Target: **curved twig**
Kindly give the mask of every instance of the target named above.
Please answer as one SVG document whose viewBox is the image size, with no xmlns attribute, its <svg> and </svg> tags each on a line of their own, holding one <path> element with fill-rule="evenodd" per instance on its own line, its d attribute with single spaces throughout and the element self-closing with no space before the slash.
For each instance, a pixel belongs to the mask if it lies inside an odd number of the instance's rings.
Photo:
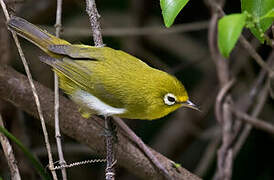
<svg viewBox="0 0 274 180">
<path fill-rule="evenodd" d="M 47 131 L 43 114 L 42 112 L 40 103 L 37 91 L 34 85 L 32 76 L 29 69 L 27 62 L 20 44 L 16 34 L 15 32 L 11 31 L 12 33 L 13 38 L 17 47 L 19 54 L 25 69 L 31 88 L 35 101 L 37 108 L 44 135 L 45 142 L 48 154 L 49 163 L 49 167 L 50 169 L 54 167 L 53 164 L 53 160 L 51 152 L 51 147 L 50 145 Z M 5 16 L 7 21 L 10 19 L 5 3 L 4 4 L 3 0 L 0 0 L 1 5 Z M 51 170 L 52 175 L 54 179 L 55 180 L 57 180 L 57 176 L 55 171 L 53 170 Z"/>
</svg>

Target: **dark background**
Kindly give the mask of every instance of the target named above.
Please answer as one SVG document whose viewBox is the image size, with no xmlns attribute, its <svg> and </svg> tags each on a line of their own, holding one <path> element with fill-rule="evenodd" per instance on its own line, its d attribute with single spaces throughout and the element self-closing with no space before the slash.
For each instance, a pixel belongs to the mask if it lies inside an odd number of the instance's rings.
<svg viewBox="0 0 274 180">
<path fill-rule="evenodd" d="M 97 0 L 97 7 L 101 16 L 104 43 L 113 48 L 123 50 L 138 57 L 150 65 L 173 74 L 182 81 L 186 88 L 191 100 L 201 108 L 202 112 L 182 108 L 164 118 L 155 121 L 125 120 L 126 122 L 143 141 L 169 158 L 180 164 L 190 171 L 205 179 L 212 179 L 216 171 L 217 158 L 216 153 L 221 143 L 221 134 L 222 130 L 215 118 L 214 111 L 215 100 L 220 86 L 217 78 L 215 64 L 211 57 L 208 46 L 208 33 L 206 25 L 191 31 L 166 34 L 152 33 L 143 36 L 135 35 L 129 35 L 122 33 L 114 34 L 114 30 L 130 28 L 135 31 L 142 27 L 158 27 L 158 31 L 164 27 L 158 0 Z M 232 180 L 244 179 L 265 180 L 274 179 L 274 141 L 273 136 L 261 130 L 253 129 L 234 160 Z M 47 157 L 44 146 L 40 123 L 36 120 L 5 102 L 1 101 L 1 111 L 6 121 L 6 127 L 39 157 L 45 167 L 47 164 Z M 86 14 L 84 1 L 72 0 L 64 0 L 63 5 L 63 32 L 61 36 L 65 39 L 73 43 L 93 44 L 88 18 Z M 261 69 L 242 47 L 237 45 L 229 60 L 230 74 L 236 78 L 237 82 L 231 93 L 233 99 L 237 100 L 249 92 Z M 45 29 L 54 34 L 56 4 L 55 0 L 26 0 L 10 7 L 15 14 L 35 24 L 40 24 Z M 34 79 L 49 87 L 53 88 L 53 75 L 49 67 L 39 62 L 37 58 L 42 52 L 27 41 L 20 39 L 32 72 Z M 208 22 L 210 17 L 210 10 L 204 1 L 190 1 L 178 16 L 174 24 L 176 26 L 180 26 L 186 23 Z M 68 179 L 104 179 L 104 164 L 93 164 L 67 169 Z M 63 137 L 65 158 L 68 163 L 78 161 L 95 158 L 84 145 L 80 145 L 68 137 Z M 13 41 L 7 41 L 2 45 L 5 57 L 1 54 L 1 63 L 8 63 L 24 74 L 23 67 L 17 53 Z M 20 150 L 15 148 L 16 156 L 23 179 L 35 179 L 39 178 Z M 260 113 L 259 118 L 273 123 L 273 100 L 268 96 Z M 266 45 L 262 45 L 245 29 L 244 34 L 253 44 L 265 60 L 272 50 Z M 240 1 L 228 1 L 224 7 L 225 14 L 241 12 Z M 0 178 L 9 179 L 9 171 L 2 151 L 0 151 Z M 123 168 L 117 167 L 117 180 L 138 179 Z M 0 39 L 3 41 L 8 37 L 3 19 L 3 15 L 1 10 L 1 32 Z M 55 145 L 54 130 L 49 128 L 50 137 L 53 145 Z M 249 109 L 249 113 L 261 97 L 259 93 Z M 57 160 L 56 150 L 54 156 Z"/>
</svg>

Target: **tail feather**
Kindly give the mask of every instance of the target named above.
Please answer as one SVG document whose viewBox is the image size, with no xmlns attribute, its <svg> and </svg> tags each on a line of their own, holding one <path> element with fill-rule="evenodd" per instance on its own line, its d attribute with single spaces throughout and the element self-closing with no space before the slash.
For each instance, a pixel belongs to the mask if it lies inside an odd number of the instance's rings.
<svg viewBox="0 0 274 180">
<path fill-rule="evenodd" d="M 58 38 L 43 30 L 38 27 L 19 17 L 13 16 L 8 22 L 8 27 L 19 35 L 28 40 L 32 42 L 40 48 L 47 53 L 51 53 L 48 50 L 48 46 L 51 45 L 63 45 L 70 44 L 70 43 L 64 40 Z"/>
</svg>

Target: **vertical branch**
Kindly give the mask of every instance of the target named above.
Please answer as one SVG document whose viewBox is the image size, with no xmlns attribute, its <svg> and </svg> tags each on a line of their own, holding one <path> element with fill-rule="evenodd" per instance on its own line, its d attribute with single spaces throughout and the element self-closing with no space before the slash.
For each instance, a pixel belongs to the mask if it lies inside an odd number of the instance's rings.
<svg viewBox="0 0 274 180">
<path fill-rule="evenodd" d="M 11 174 L 11 180 L 21 180 L 20 174 L 19 171 L 15 157 L 13 151 L 12 147 L 7 138 L 4 134 L 0 133 L 0 141 L 2 145 L 3 150 L 9 166 Z M 1 114 L 0 115 L 0 126 L 4 127 L 4 126 Z"/>
<path fill-rule="evenodd" d="M 58 153 L 59 159 L 59 163 L 61 167 L 64 167 L 66 164 L 66 160 L 65 162 L 62 148 L 61 136 L 59 124 L 59 90 L 58 77 L 55 71 L 54 73 L 54 91 L 55 95 L 54 104 L 55 124 L 55 135 Z M 61 22 L 62 14 L 62 0 L 57 0 L 56 19 L 55 27 L 56 29 L 56 37 L 60 38 L 60 33 L 62 26 Z M 63 168 L 61 169 L 63 180 L 67 180 L 66 168 Z"/>
<path fill-rule="evenodd" d="M 15 32 L 11 31 L 12 35 L 16 45 L 26 73 L 32 90 L 35 101 L 37 108 L 41 124 L 44 136 L 47 152 L 48 152 L 49 166 L 50 169 L 54 180 L 57 180 L 57 176 L 55 170 L 53 170 L 54 166 L 53 164 L 53 160 L 51 152 L 51 147 L 50 145 L 47 131 L 44 118 L 41 107 L 37 91 L 34 85 L 32 76 L 29 69 L 27 62 L 20 44 L 17 36 Z M 3 0 L 0 0 L 1 5 L 5 16 L 7 21 L 9 21 L 10 18 L 5 4 Z"/>
<path fill-rule="evenodd" d="M 208 36 L 208 42 L 211 56 L 214 61 L 216 66 L 216 70 L 218 75 L 219 82 L 222 88 L 229 80 L 228 61 L 221 56 L 218 50 L 217 43 L 217 29 L 218 13 L 216 9 L 213 8 L 215 7 L 211 7 L 212 9 L 212 14 L 209 25 Z"/>
<path fill-rule="evenodd" d="M 60 37 L 60 33 L 62 28 L 62 0 L 57 0 L 57 4 L 56 15 L 56 24 L 55 22 L 56 33 L 55 33 L 58 38 Z"/>
<path fill-rule="evenodd" d="M 114 136 L 116 136 L 112 133 L 114 133 L 114 128 L 111 117 L 106 117 L 105 120 L 105 127 L 107 132 L 106 133 L 106 139 L 107 155 L 106 159 L 107 163 L 106 168 L 106 180 L 114 180 L 115 178 L 115 171 L 114 166 L 116 162 L 115 161 L 115 155 L 113 150 L 114 148 Z"/>
<path fill-rule="evenodd" d="M 93 38 L 95 46 L 101 47 L 104 46 L 101 33 L 101 29 L 99 21 L 100 16 L 98 12 L 96 7 L 95 0 L 86 0 L 86 11 L 89 16 L 90 20 L 91 27 L 93 32 Z M 118 118 L 114 120 L 117 122 L 118 121 L 119 126 L 122 128 L 139 147 L 139 148 L 143 150 L 156 167 L 160 169 L 161 173 L 165 176 L 166 179 L 172 179 L 168 172 L 161 164 L 158 160 L 151 152 L 146 146 L 127 126 L 123 121 Z M 113 151 L 113 137 L 109 135 L 106 136 L 107 156 L 106 179 L 114 179 L 114 170 L 113 166 L 115 163 L 115 159 Z M 111 130 L 108 128 L 113 126 L 112 123 L 113 123 L 111 118 L 106 118 L 105 126 L 107 130 Z"/>
<path fill-rule="evenodd" d="M 96 7 L 95 0 L 86 0 L 86 11 L 89 17 L 92 30 L 93 34 L 93 38 L 95 46 L 100 47 L 104 46 L 102 37 L 100 24 L 99 21 L 100 16 L 98 12 Z"/>
<path fill-rule="evenodd" d="M 230 145 L 233 134 L 232 130 L 233 128 L 232 114 L 230 108 L 229 110 L 229 105 L 231 101 L 230 97 L 227 97 L 223 105 L 223 114 L 222 129 L 222 144 L 218 152 L 218 164 L 217 169 L 218 167 L 218 172 L 216 175 L 215 180 L 230 180 L 232 175 L 232 166 L 233 162 L 232 149 Z"/>
<path fill-rule="evenodd" d="M 223 96 L 221 96 L 216 99 L 215 108 L 216 117 L 222 127 L 222 144 L 218 151 L 218 157 L 217 170 L 214 177 L 215 180 L 230 180 L 232 176 L 233 153 L 233 149 L 231 148 L 231 144 L 234 138 L 232 131 L 240 126 L 240 124 L 234 123 L 233 124 L 231 112 L 228 107 L 228 105 L 232 100 L 229 95 L 222 103 Z M 208 2 L 212 12 L 208 34 L 208 39 L 211 55 L 216 64 L 216 68 L 221 89 L 218 95 L 221 95 L 223 90 L 227 91 L 234 82 L 230 81 L 229 66 L 228 62 L 221 56 L 218 50 L 217 43 L 217 24 L 219 16 L 219 10 L 225 1 L 223 0 L 209 0 Z"/>
<path fill-rule="evenodd" d="M 106 180 L 114 180 L 115 178 L 115 172 L 114 167 L 115 161 L 113 139 L 114 139 L 113 135 L 113 131 L 112 126 L 113 128 L 113 123 L 111 117 L 106 117 L 105 120 L 105 126 L 108 132 L 106 136 L 106 151 L 107 155 L 106 160 L 107 160 L 106 173 Z M 86 11 L 89 16 L 90 20 L 90 22 L 93 34 L 93 38 L 95 46 L 99 47 L 103 47 L 104 46 L 102 38 L 101 29 L 99 21 L 100 16 L 98 12 L 96 7 L 95 0 L 86 0 Z"/>
</svg>

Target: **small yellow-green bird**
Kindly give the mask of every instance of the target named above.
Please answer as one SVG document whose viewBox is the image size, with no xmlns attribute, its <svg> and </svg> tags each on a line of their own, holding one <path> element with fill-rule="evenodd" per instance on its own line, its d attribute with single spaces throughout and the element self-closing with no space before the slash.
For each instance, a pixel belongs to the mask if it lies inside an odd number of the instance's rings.
<svg viewBox="0 0 274 180">
<path fill-rule="evenodd" d="M 17 17 L 12 17 L 8 23 L 8 27 L 43 50 L 48 56 L 41 56 L 41 61 L 50 65 L 57 74 L 60 82 L 60 88 L 75 102 L 80 106 L 80 111 L 83 116 L 87 118 L 92 114 L 108 116 L 116 116 L 131 119 L 142 119 L 151 120 L 160 118 L 170 113 L 183 106 L 195 109 L 198 109 L 189 99 L 187 92 L 181 82 L 167 73 L 151 67 L 137 58 L 120 50 L 115 50 L 108 47 L 97 47 L 79 44 L 72 44 L 62 39 L 56 37 L 21 18 Z"/>
</svg>

